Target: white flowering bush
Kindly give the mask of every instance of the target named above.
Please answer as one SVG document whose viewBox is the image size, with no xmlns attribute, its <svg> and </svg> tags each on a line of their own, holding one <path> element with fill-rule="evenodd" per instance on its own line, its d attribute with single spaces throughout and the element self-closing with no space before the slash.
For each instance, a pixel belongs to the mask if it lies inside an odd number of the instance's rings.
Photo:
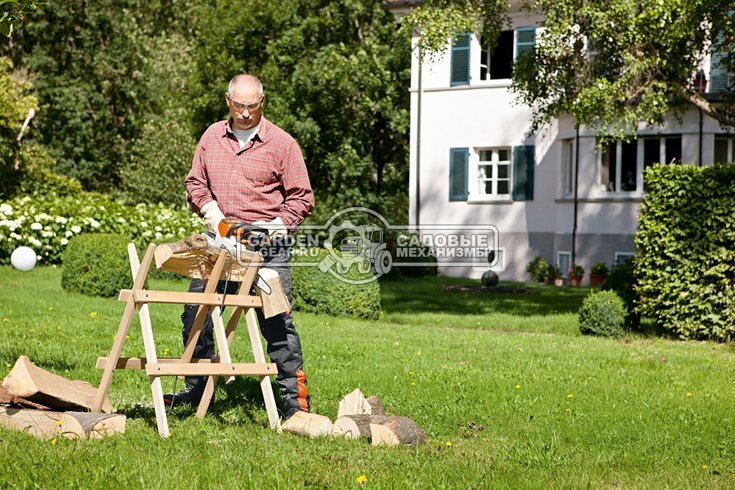
<svg viewBox="0 0 735 490">
<path fill-rule="evenodd" d="M 31 195 L 19 196 L 0 203 L 0 263 L 7 264 L 13 250 L 19 246 L 29 246 L 34 250 L 40 263 L 51 264 L 60 263 L 63 251 L 71 238 L 82 233 L 110 233 L 129 236 L 140 250 L 149 244 L 176 241 L 194 232 L 201 231 L 201 220 L 191 212 L 160 205 L 145 205 L 127 206 L 114 201 L 106 195 L 82 192 L 75 195 L 63 196 L 36 193 Z"/>
</svg>

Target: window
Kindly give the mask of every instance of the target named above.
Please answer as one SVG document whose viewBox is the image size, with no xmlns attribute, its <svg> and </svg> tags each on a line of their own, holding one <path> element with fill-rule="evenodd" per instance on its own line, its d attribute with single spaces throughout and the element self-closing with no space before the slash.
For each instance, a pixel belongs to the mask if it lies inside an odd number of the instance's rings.
<svg viewBox="0 0 735 490">
<path fill-rule="evenodd" d="M 635 256 L 635 254 L 631 252 L 615 252 L 615 258 L 614 265 L 624 265 L 628 264 L 632 262 Z"/>
<path fill-rule="evenodd" d="M 569 139 L 562 141 L 562 197 L 567 198 L 573 197 L 574 193 L 574 163 L 575 159 L 574 148 L 574 140 Z"/>
<path fill-rule="evenodd" d="M 559 270 L 565 279 L 568 275 L 568 271 L 571 266 L 571 252 L 559 251 L 557 254 L 557 258 L 556 265 Z"/>
<path fill-rule="evenodd" d="M 512 77 L 514 31 L 502 31 L 494 46 L 487 41 L 483 41 L 480 65 L 481 70 L 480 75 L 481 80 L 485 80 L 508 79 Z"/>
<path fill-rule="evenodd" d="M 732 163 L 735 159 L 735 137 L 731 136 L 723 135 L 721 136 L 715 136 L 714 147 L 714 163 Z"/>
<path fill-rule="evenodd" d="M 627 142 L 619 140 L 606 144 L 601 152 L 600 169 L 600 178 L 601 190 L 609 192 L 632 192 L 639 191 L 642 180 L 638 178 L 646 167 L 656 163 L 681 163 L 682 153 L 682 142 L 681 135 L 668 135 L 660 137 L 642 137 L 637 140 Z"/>
<path fill-rule="evenodd" d="M 511 148 L 494 148 L 479 150 L 479 161 L 477 166 L 476 195 L 481 198 L 510 198 L 511 184 Z"/>
</svg>

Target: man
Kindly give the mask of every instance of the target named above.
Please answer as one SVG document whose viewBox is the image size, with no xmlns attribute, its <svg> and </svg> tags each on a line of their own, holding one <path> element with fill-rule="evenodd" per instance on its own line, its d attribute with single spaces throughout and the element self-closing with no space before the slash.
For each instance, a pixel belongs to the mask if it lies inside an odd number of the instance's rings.
<svg viewBox="0 0 735 490">
<path fill-rule="evenodd" d="M 314 199 L 301 150 L 292 137 L 262 116 L 262 107 L 265 99 L 261 82 L 254 75 L 240 74 L 231 79 L 225 97 L 231 117 L 210 126 L 199 141 L 190 171 L 185 180 L 188 201 L 193 210 L 203 217 L 206 231 L 213 234 L 224 217 L 263 226 L 280 246 L 263 247 L 265 266 L 277 270 L 290 302 L 291 281 L 288 248 L 282 239 L 313 211 Z M 298 410 L 309 412 L 309 402 L 299 337 L 293 325 L 291 313 L 266 319 L 258 309 L 258 318 L 262 333 L 267 342 L 268 355 L 278 368 L 277 382 L 280 390 L 285 418 L 289 418 Z M 165 395 L 164 400 L 169 405 L 181 402 L 196 404 L 201 400 L 207 377 L 187 377 L 184 389 L 178 393 Z M 194 354 L 195 358 L 212 358 L 214 354 L 211 316 L 207 315 Z M 188 338 L 199 306 L 186 304 L 182 318 L 184 343 Z M 204 291 L 204 281 L 194 279 L 188 291 L 199 292 Z M 237 283 L 227 283 L 227 294 L 237 291 Z M 218 292 L 224 292 L 226 284 L 220 280 Z"/>
</svg>

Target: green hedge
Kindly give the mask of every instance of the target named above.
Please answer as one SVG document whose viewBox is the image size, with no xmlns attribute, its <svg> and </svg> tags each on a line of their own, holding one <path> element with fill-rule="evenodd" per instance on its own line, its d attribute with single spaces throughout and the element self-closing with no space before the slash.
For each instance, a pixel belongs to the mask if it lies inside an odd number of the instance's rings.
<svg viewBox="0 0 735 490">
<path fill-rule="evenodd" d="M 683 338 L 730 340 L 735 332 L 735 166 L 697 167 L 689 165 L 653 166 L 645 172 L 646 196 L 641 207 L 639 226 L 635 241 L 639 256 L 634 263 L 640 297 L 639 311 L 642 315 L 654 318 L 657 326 Z"/>
<path fill-rule="evenodd" d="M 132 287 L 132 280 L 127 249 L 127 245 L 130 241 L 130 237 L 111 234 L 84 234 L 71 239 L 64 253 L 61 284 L 64 289 L 92 296 L 100 296 L 107 297 L 116 296 L 120 289 Z"/>
<path fill-rule="evenodd" d="M 347 316 L 370 319 L 378 319 L 381 313 L 380 296 L 380 287 L 377 280 L 373 280 L 364 284 L 351 284 L 341 280 L 328 271 L 323 273 L 318 266 L 314 265 L 307 266 L 302 264 L 315 264 L 324 259 L 329 259 L 329 251 L 322 249 L 316 249 L 303 256 L 293 255 L 292 260 L 292 291 L 293 309 L 302 311 L 320 313 L 336 316 Z M 356 266 L 347 271 L 346 277 L 351 280 L 362 280 L 369 279 L 372 275 L 359 273 Z"/>
<path fill-rule="evenodd" d="M 15 197 L 0 203 L 0 264 L 8 264 L 11 252 L 20 245 L 30 246 L 40 257 L 43 264 L 61 263 L 62 254 L 70 239 L 82 233 L 108 233 L 131 237 L 140 252 L 151 242 L 159 243 L 178 240 L 201 229 L 201 220 L 190 212 L 160 205 L 147 205 L 127 206 L 114 201 L 105 195 L 81 192 L 69 195 L 37 192 L 33 194 Z"/>
<path fill-rule="evenodd" d="M 622 337 L 625 333 L 624 326 L 626 313 L 623 301 L 614 291 L 592 291 L 584 300 L 578 312 L 580 332 L 583 334 L 597 335 L 609 337 Z"/>
</svg>

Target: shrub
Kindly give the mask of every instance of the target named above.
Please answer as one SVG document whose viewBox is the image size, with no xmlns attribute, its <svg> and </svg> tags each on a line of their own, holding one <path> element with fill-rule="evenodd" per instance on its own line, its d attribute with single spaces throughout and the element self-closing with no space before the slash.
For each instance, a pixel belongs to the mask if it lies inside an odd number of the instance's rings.
<svg viewBox="0 0 735 490">
<path fill-rule="evenodd" d="M 114 234 L 84 234 L 72 239 L 64 252 L 61 284 L 64 289 L 92 296 L 98 296 L 109 297 L 117 295 L 120 289 L 130 288 L 132 284 L 127 248 L 131 238 Z"/>
<path fill-rule="evenodd" d="M 594 264 L 591 268 L 590 271 L 591 274 L 600 275 L 609 274 L 610 270 L 604 262 Z"/>
<path fill-rule="evenodd" d="M 0 203 L 0 263 L 7 264 L 12 250 L 22 245 L 32 247 L 41 258 L 41 263 L 52 264 L 61 262 L 62 254 L 70 239 L 82 233 L 111 233 L 131 237 L 140 251 L 153 241 L 157 243 L 176 241 L 202 228 L 199 218 L 187 211 L 173 209 L 162 205 L 157 206 L 141 204 L 134 206 L 128 206 L 115 202 L 105 195 L 82 192 L 70 195 L 59 195 L 43 193 L 21 196 Z"/>
<path fill-rule="evenodd" d="M 605 291 L 593 292 L 585 298 L 579 311 L 579 324 L 581 333 L 586 334 L 599 335 L 609 337 L 620 337 L 624 335 L 625 309 L 622 299 L 613 291 Z"/>
<path fill-rule="evenodd" d="M 550 275 L 550 266 L 548 262 L 544 258 L 540 256 L 536 256 L 533 260 L 529 262 L 526 269 L 531 275 L 532 279 L 537 282 L 544 282 L 546 278 Z"/>
<path fill-rule="evenodd" d="M 735 225 L 735 166 L 698 167 L 690 165 L 652 166 L 645 173 L 646 196 L 641 206 L 639 226 L 635 241 L 639 257 L 635 263 L 640 299 L 639 311 L 642 315 L 654 319 L 656 326 L 683 338 L 730 340 L 735 336 Z"/>
<path fill-rule="evenodd" d="M 325 259 L 329 260 L 329 251 L 325 249 L 310 249 L 305 256 L 294 256 L 292 260 L 292 292 L 293 306 L 294 310 L 326 314 L 336 316 L 349 316 L 370 319 L 377 319 L 380 315 L 381 310 L 380 301 L 380 287 L 378 281 L 372 280 L 363 284 L 351 284 L 341 280 L 328 271 L 324 273 L 316 264 Z M 345 275 L 350 279 L 356 281 L 364 281 L 373 278 L 371 273 L 361 274 L 354 265 Z"/>
<path fill-rule="evenodd" d="M 583 267 L 577 264 L 572 264 L 572 265 L 567 271 L 569 276 L 583 276 L 585 271 Z"/>
<path fill-rule="evenodd" d="M 622 299 L 626 312 L 625 324 L 630 328 L 637 329 L 640 324 L 640 317 L 637 312 L 638 295 L 635 289 L 636 280 L 632 260 L 622 264 L 617 264 L 606 278 L 601 288 L 604 291 L 613 291 Z"/>
</svg>

